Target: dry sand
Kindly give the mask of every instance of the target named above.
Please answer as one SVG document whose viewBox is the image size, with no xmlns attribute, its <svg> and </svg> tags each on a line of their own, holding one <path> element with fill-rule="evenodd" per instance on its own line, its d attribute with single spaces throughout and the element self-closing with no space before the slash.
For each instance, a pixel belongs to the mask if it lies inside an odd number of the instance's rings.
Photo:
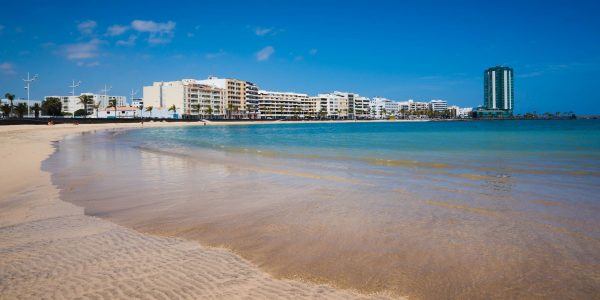
<svg viewBox="0 0 600 300">
<path fill-rule="evenodd" d="M 200 298 L 247 298 L 268 299 L 291 298 L 295 299 L 312 298 L 330 299 L 387 298 L 382 295 L 363 295 L 350 291 L 336 289 L 329 286 L 289 280 L 276 279 L 263 272 L 249 262 L 226 250 L 206 247 L 194 242 L 142 234 L 102 219 L 84 215 L 82 208 L 60 200 L 58 189 L 52 185 L 49 173 L 40 170 L 41 164 L 54 150 L 51 142 L 59 140 L 66 135 L 100 129 L 136 127 L 140 124 L 124 124 L 76 125 L 67 124 L 51 126 L 0 126 L 0 299 L 79 298 L 141 298 L 145 299 Z M 144 127 L 161 126 L 181 126 L 176 123 L 146 123 Z"/>
</svg>

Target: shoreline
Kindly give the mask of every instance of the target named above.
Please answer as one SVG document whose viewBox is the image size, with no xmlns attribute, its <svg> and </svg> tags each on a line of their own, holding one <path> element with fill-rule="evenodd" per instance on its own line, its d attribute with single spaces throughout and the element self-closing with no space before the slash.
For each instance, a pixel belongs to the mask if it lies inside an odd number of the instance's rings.
<svg viewBox="0 0 600 300">
<path fill-rule="evenodd" d="M 193 241 L 143 234 L 100 218 L 85 215 L 83 208 L 61 200 L 58 188 L 52 184 L 49 173 L 41 170 L 41 163 L 56 150 L 52 143 L 69 135 L 98 130 L 179 126 L 204 126 L 200 123 L 145 122 L 143 127 L 139 123 L 79 125 L 66 124 L 50 126 L 28 125 L 12 125 L 0 127 L 0 157 L 4 161 L 0 174 L 4 175 L 0 187 L 0 250 L 4 254 L 0 258 L 0 293 L 5 297 L 45 298 L 50 297 L 69 298 L 99 296 L 113 298 L 139 297 L 144 298 L 176 297 L 193 299 L 198 297 L 225 298 L 240 296 L 252 298 L 302 298 L 359 299 L 371 298 L 386 299 L 387 295 L 367 295 L 326 285 L 274 278 L 248 261 L 225 249 L 207 247 Z"/>
</svg>

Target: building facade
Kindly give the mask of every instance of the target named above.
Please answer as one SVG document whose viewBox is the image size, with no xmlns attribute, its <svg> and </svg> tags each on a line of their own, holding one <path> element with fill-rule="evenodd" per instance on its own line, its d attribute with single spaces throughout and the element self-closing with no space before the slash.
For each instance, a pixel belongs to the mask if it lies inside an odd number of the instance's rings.
<svg viewBox="0 0 600 300">
<path fill-rule="evenodd" d="M 225 115 L 229 118 L 245 118 L 252 117 L 257 118 L 259 113 L 258 108 L 258 87 L 253 83 L 243 80 L 228 78 L 220 78 L 212 76 L 204 80 L 198 80 L 198 83 L 215 87 L 223 90 L 224 109 Z"/>
<path fill-rule="evenodd" d="M 175 114 L 180 114 L 184 118 L 222 118 L 225 114 L 224 90 L 208 85 L 200 83 L 201 81 L 190 79 L 184 79 L 179 81 L 163 82 L 154 82 L 152 86 L 145 86 L 143 89 L 143 103 L 146 108 L 151 107 L 158 109 L 169 109 L 175 105 Z"/>
<path fill-rule="evenodd" d="M 307 111 L 304 105 L 307 105 L 309 97 L 305 94 L 286 92 L 276 92 L 260 90 L 258 92 L 258 109 L 260 118 L 264 119 L 299 118 L 304 118 Z"/>
<path fill-rule="evenodd" d="M 442 112 L 448 110 L 448 105 L 447 101 L 443 100 L 431 100 L 430 103 L 430 107 L 432 111 L 437 112 Z"/>
<path fill-rule="evenodd" d="M 484 71 L 484 102 L 483 106 L 478 108 L 474 113 L 474 117 L 487 118 L 508 118 L 513 116 L 514 104 L 514 73 L 512 68 L 503 66 L 494 66 Z"/>
<path fill-rule="evenodd" d="M 99 104 L 99 109 L 104 109 L 109 106 L 111 100 L 116 100 L 116 105 L 119 107 L 123 107 L 127 105 L 126 98 L 125 96 L 105 95 L 101 94 L 87 93 L 81 93 L 80 96 L 75 96 L 71 95 L 65 96 L 45 96 L 45 100 L 49 98 L 57 98 L 61 100 L 62 106 L 62 112 L 72 114 L 76 111 L 80 109 L 84 109 L 84 105 L 81 103 L 81 99 L 78 97 L 85 95 L 90 96 L 93 103 L 87 104 L 87 111 L 91 116 L 94 112 L 93 104 Z"/>
</svg>

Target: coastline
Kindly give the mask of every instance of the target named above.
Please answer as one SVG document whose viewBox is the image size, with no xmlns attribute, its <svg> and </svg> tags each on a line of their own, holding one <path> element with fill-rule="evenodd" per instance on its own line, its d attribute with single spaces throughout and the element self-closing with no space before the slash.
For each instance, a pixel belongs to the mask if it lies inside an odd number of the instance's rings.
<svg viewBox="0 0 600 300">
<path fill-rule="evenodd" d="M 174 238 L 160 237 L 140 233 L 102 219 L 85 215 L 82 208 L 61 200 L 58 189 L 51 182 L 49 173 L 41 170 L 41 162 L 55 151 L 52 143 L 69 135 L 97 130 L 142 128 L 139 123 L 128 124 L 62 125 L 49 126 L 35 125 L 0 126 L 0 157 L 3 161 L 1 172 L 3 176 L 0 188 L 0 252 L 0 293 L 3 298 L 44 298 L 49 297 L 66 298 L 89 297 L 128 298 L 228 298 L 232 297 L 265 298 L 316 298 L 339 299 L 389 298 L 384 295 L 365 295 L 328 286 L 289 280 L 275 279 L 232 252 L 222 249 L 205 247 L 198 243 Z M 187 123 L 145 122 L 143 128 L 170 126 L 202 126 L 203 122 Z M 215 122 L 207 125 L 233 125 L 241 122 Z M 285 124 L 289 122 L 268 122 Z"/>
</svg>

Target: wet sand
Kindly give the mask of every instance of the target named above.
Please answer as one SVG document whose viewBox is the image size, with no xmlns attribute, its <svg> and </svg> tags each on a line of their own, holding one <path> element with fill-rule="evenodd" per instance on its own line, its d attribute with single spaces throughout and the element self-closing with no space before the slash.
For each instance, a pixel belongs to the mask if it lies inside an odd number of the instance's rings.
<svg viewBox="0 0 600 300">
<path fill-rule="evenodd" d="M 105 136 L 74 137 L 58 144 L 57 157 L 49 160 L 47 168 L 55 170 L 53 180 L 61 187 L 63 199 L 85 207 L 86 213 L 108 219 L 130 228 L 157 235 L 195 240 L 207 245 L 229 249 L 279 278 L 300 279 L 368 292 L 383 292 L 426 299 L 453 298 L 483 299 L 496 298 L 563 298 L 593 299 L 600 295 L 600 232 L 595 224 L 600 208 L 597 204 L 566 200 L 545 185 L 575 192 L 586 183 L 597 179 L 591 173 L 567 182 L 561 170 L 540 170 L 521 178 L 517 169 L 514 177 L 496 176 L 492 174 L 449 173 L 455 165 L 409 161 L 366 159 L 349 167 L 336 161 L 328 163 L 316 159 L 314 155 L 279 157 L 276 153 L 246 154 L 242 150 L 227 152 L 206 150 L 191 152 L 123 146 L 117 131 Z M 580 197 L 587 200 L 597 186 L 588 187 Z M 553 181 L 542 181 L 535 175 L 558 175 Z M 98 162 L 85 168 L 78 164 L 91 159 Z M 524 194 L 521 184 L 532 190 Z"/>
<path fill-rule="evenodd" d="M 41 162 L 55 150 L 51 142 L 61 140 L 65 135 L 111 128 L 136 128 L 139 124 L 102 125 L 10 126 L 0 127 L 0 172 L 2 176 L 0 188 L 0 299 L 54 298 L 59 299 L 86 298 L 133 298 L 154 299 L 177 298 L 235 299 L 240 298 L 271 299 L 279 298 L 308 299 L 318 298 L 329 299 L 387 298 L 383 295 L 367 296 L 353 292 L 335 289 L 330 286 L 297 281 L 276 279 L 260 270 L 253 264 L 233 253 L 221 248 L 213 248 L 177 238 L 161 237 L 143 234 L 99 218 L 85 215 L 82 207 L 61 201 L 58 188 L 52 184 L 49 173 L 40 170 Z M 181 126 L 173 123 L 146 123 L 145 127 L 160 126 Z"/>
</svg>

